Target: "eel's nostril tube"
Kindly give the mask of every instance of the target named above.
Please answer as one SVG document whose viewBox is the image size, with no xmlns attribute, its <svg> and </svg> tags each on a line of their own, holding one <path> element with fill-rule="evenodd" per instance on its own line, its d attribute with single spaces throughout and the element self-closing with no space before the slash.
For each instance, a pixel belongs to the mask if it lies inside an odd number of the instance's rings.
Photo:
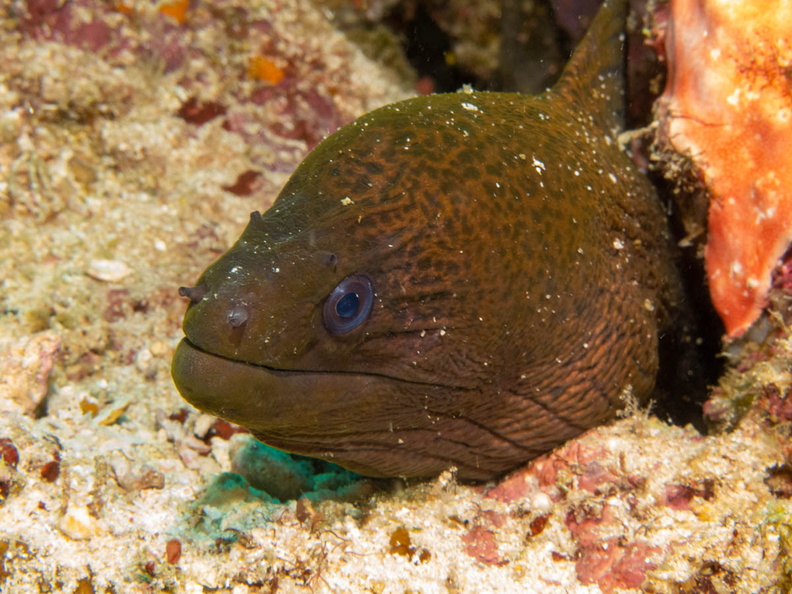
<svg viewBox="0 0 792 594">
<path fill-rule="evenodd" d="M 248 319 L 248 312 L 246 307 L 242 305 L 235 305 L 230 308 L 227 317 L 228 324 L 233 328 L 238 328 L 244 325 Z"/>
<path fill-rule="evenodd" d="M 178 294 L 182 297 L 187 297 L 193 305 L 199 303 L 208 292 L 208 287 L 204 284 L 191 287 L 180 287 L 178 290 Z"/>
</svg>

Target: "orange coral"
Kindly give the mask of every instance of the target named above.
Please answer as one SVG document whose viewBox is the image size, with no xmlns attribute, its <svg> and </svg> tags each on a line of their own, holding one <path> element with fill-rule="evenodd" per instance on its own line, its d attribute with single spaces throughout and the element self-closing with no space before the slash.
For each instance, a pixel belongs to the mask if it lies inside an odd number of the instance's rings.
<svg viewBox="0 0 792 594">
<path fill-rule="evenodd" d="M 171 17 L 179 24 L 183 24 L 186 20 L 187 13 L 189 6 L 189 0 L 174 0 L 176 1 L 166 2 L 160 5 L 158 9 L 160 13 Z"/>
<path fill-rule="evenodd" d="M 134 7 L 130 4 L 122 0 L 117 0 L 115 3 L 115 9 L 119 12 L 128 16 L 134 15 Z"/>
<path fill-rule="evenodd" d="M 664 133 L 677 151 L 690 154 L 704 179 L 711 196 L 708 217 L 708 234 L 705 256 L 711 298 L 730 337 L 739 336 L 757 319 L 766 303 L 772 272 L 792 240 L 792 97 L 789 72 L 792 65 L 792 2 L 759 3 L 748 0 L 672 0 L 666 47 L 669 64 L 669 80 L 660 104 L 665 114 Z"/>
<path fill-rule="evenodd" d="M 271 60 L 265 57 L 259 56 L 253 56 L 248 63 L 248 76 L 251 78 L 265 81 L 270 83 L 276 85 L 283 79 L 285 75 L 284 71 Z"/>
</svg>

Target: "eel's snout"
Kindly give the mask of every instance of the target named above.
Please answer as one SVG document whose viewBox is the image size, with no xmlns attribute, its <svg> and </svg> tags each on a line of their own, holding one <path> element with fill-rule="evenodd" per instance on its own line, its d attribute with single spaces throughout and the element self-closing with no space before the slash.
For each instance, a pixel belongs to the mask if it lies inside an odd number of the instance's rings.
<svg viewBox="0 0 792 594">
<path fill-rule="evenodd" d="M 246 374 L 238 372 L 245 369 L 245 365 L 206 353 L 185 338 L 179 343 L 173 357 L 171 371 L 174 382 L 181 395 L 192 405 L 211 414 L 217 415 L 238 423 L 244 423 L 250 414 L 251 398 L 258 399 L 259 395 L 252 394 L 242 382 Z"/>
<path fill-rule="evenodd" d="M 239 348 L 242 342 L 249 339 L 247 326 L 252 316 L 248 299 L 240 299 L 235 293 L 235 287 L 231 286 L 227 287 L 213 279 L 204 278 L 194 287 L 180 287 L 178 295 L 190 299 L 183 325 L 187 339 L 200 348 L 209 350 L 226 357 L 237 358 Z"/>
</svg>

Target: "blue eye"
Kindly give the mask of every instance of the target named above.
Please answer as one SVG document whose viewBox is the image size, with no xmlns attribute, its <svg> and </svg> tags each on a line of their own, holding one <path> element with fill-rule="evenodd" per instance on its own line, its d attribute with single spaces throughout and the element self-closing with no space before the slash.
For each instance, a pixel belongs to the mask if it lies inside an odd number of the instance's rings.
<svg viewBox="0 0 792 594">
<path fill-rule="evenodd" d="M 348 333 L 363 324 L 370 316 L 374 300 L 374 288 L 369 278 L 365 275 L 357 274 L 343 279 L 333 290 L 326 299 L 323 310 L 323 324 L 330 334 L 338 335 Z"/>
<path fill-rule="evenodd" d="M 337 302 L 335 309 L 338 316 L 345 319 L 353 317 L 359 309 L 360 303 L 360 299 L 357 293 L 347 293 Z"/>
</svg>

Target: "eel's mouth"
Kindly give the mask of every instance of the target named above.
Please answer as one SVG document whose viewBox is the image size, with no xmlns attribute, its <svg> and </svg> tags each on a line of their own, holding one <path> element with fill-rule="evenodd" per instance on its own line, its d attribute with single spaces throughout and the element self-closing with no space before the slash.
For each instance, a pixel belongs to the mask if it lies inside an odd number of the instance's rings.
<svg viewBox="0 0 792 594">
<path fill-rule="evenodd" d="M 218 361 L 218 365 L 224 365 L 219 361 L 224 361 L 229 365 L 239 365 L 246 366 L 283 377 L 291 374 L 298 375 L 302 374 L 328 376 L 360 376 L 378 378 L 415 386 L 423 386 L 433 388 L 441 388 L 457 390 L 469 390 L 469 387 L 440 382 L 432 382 L 406 378 L 390 374 L 371 371 L 345 370 L 328 370 L 306 369 L 297 368 L 293 369 L 277 367 L 261 363 L 246 361 L 242 359 L 236 359 L 209 351 L 197 345 L 186 336 L 181 341 L 177 347 L 173 360 L 172 371 L 173 378 L 180 392 L 189 401 L 187 397 L 181 390 L 179 381 L 176 376 L 177 370 L 177 357 L 181 349 L 188 351 L 194 356 L 201 354 Z"/>
<path fill-rule="evenodd" d="M 380 375 L 350 372 L 282 370 L 235 360 L 207 352 L 184 337 L 177 347 L 172 361 L 172 376 L 181 395 L 196 408 L 244 426 L 263 442 L 281 449 L 338 463 L 351 470 L 370 476 L 430 476 L 452 466 L 458 467 L 462 476 L 474 479 L 488 478 L 492 473 L 487 464 L 488 456 L 482 452 L 480 469 L 478 455 L 470 453 L 469 438 L 485 430 L 456 413 L 434 409 L 426 403 L 444 404 L 456 410 L 458 400 L 474 396 L 471 391 L 442 385 L 411 382 Z"/>
<path fill-rule="evenodd" d="M 457 386 L 409 380 L 373 372 L 326 370 L 282 369 L 258 363 L 250 363 L 209 352 L 184 337 L 174 353 L 171 371 L 176 387 L 185 399 L 198 409 L 241 425 L 256 433 L 289 440 L 300 439 L 307 440 L 335 433 L 348 435 L 357 427 L 363 434 L 368 429 L 391 430 L 405 414 L 412 414 L 425 408 L 425 403 L 404 401 L 404 394 L 422 394 L 466 390 Z"/>
<path fill-rule="evenodd" d="M 260 364 L 255 364 L 212 353 L 198 346 L 187 338 L 183 338 L 179 343 L 173 357 L 171 370 L 173 379 L 181 395 L 196 408 L 254 430 L 259 429 L 259 420 L 270 429 L 277 427 L 279 418 L 285 421 L 291 410 L 298 414 L 301 407 L 304 413 L 311 410 L 310 395 L 318 379 L 333 374 L 313 371 L 283 370 Z"/>
</svg>

